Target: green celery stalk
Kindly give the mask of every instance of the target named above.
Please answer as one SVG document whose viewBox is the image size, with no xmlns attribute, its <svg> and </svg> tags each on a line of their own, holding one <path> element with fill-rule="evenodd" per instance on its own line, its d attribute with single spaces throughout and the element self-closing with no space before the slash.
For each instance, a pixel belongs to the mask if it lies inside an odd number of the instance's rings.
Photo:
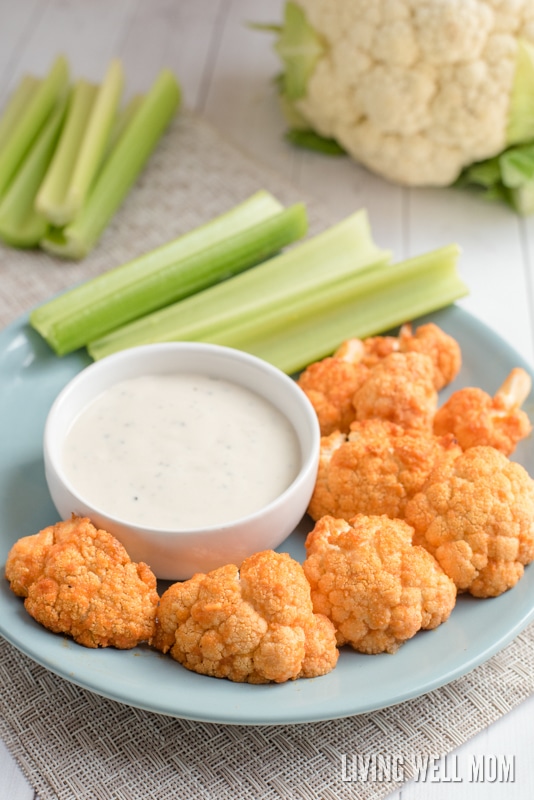
<svg viewBox="0 0 534 800">
<path fill-rule="evenodd" d="M 53 158 L 36 198 L 36 208 L 52 225 L 62 226 L 72 219 L 73 209 L 68 199 L 75 166 L 81 152 L 80 148 L 86 132 L 97 93 L 97 87 L 84 80 L 79 80 L 72 89 L 65 122 L 60 139 Z"/>
<path fill-rule="evenodd" d="M 60 356 L 80 347 L 123 324 L 252 266 L 306 233 L 307 221 L 305 208 L 300 203 L 286 210 L 268 192 L 258 192 L 247 200 L 211 221 L 156 249 L 99 276 L 55 298 L 32 312 L 30 322 Z"/>
<path fill-rule="evenodd" d="M 289 374 L 299 371 L 310 363 L 331 354 L 344 340 L 355 337 L 363 338 L 381 333 L 407 321 L 449 305 L 467 294 L 469 290 L 458 274 L 457 264 L 460 251 L 457 245 L 452 244 L 392 265 L 383 265 L 326 290 L 316 303 L 292 309 L 292 313 L 277 313 L 276 309 L 254 329 L 254 325 L 232 326 L 202 340 L 244 350 L 268 361 Z"/>
<path fill-rule="evenodd" d="M 340 285 L 344 287 L 346 280 L 358 273 L 364 274 L 373 267 L 389 261 L 390 253 L 381 249 L 373 242 L 366 212 L 362 209 L 341 222 L 250 271 L 135 321 L 89 344 L 88 350 L 92 357 L 97 359 L 116 351 L 139 344 L 162 341 L 209 339 L 230 326 L 247 323 L 253 329 L 261 324 L 261 320 L 275 309 L 279 314 L 297 304 L 304 304 L 320 298 L 329 287 Z"/>
<path fill-rule="evenodd" d="M 27 105 L 14 124 L 10 134 L 0 151 L 0 198 L 4 195 L 10 183 L 36 137 L 58 101 L 67 91 L 69 75 L 66 59 L 61 56 L 56 59 L 48 74 L 39 84 L 31 95 Z"/>
<path fill-rule="evenodd" d="M 12 246 L 27 248 L 37 246 L 48 228 L 48 222 L 35 208 L 35 197 L 48 167 L 58 140 L 65 113 L 66 104 L 64 100 L 59 102 L 42 129 L 8 188 L 0 203 L 0 238 Z"/>
<path fill-rule="evenodd" d="M 117 59 L 112 59 L 103 81 L 98 88 L 87 122 L 86 128 L 75 161 L 63 204 L 64 224 L 73 221 L 86 202 L 90 190 L 103 160 L 107 144 L 116 116 L 124 84 L 124 75 L 121 62 Z"/>
<path fill-rule="evenodd" d="M 165 244 L 126 263 L 116 267 L 54 298 L 33 311 L 30 320 L 43 336 L 58 345 L 61 339 L 61 331 L 65 324 L 70 325 L 70 321 L 83 313 L 88 323 L 97 313 L 105 314 L 111 299 L 125 294 L 132 296 L 136 290 L 140 296 L 151 281 L 161 281 L 160 276 L 194 254 L 219 244 L 229 237 L 279 213 L 283 208 L 282 204 L 267 191 L 259 191 L 230 210 Z M 139 312 L 132 306 L 127 315 L 130 320 L 144 313 L 143 307 Z"/>
<path fill-rule="evenodd" d="M 171 121 L 180 104 L 181 90 L 173 74 L 168 70 L 163 69 L 132 117 L 104 162 L 84 206 L 73 222 L 62 229 L 52 231 L 40 242 L 43 248 L 59 256 L 76 259 L 83 258 L 94 246 L 138 176 L 163 133 Z"/>
<path fill-rule="evenodd" d="M 124 107 L 119 110 L 112 128 L 106 149 L 105 158 L 109 155 L 141 106 L 144 100 L 144 94 L 135 94 Z"/>
<path fill-rule="evenodd" d="M 23 112 L 30 102 L 33 94 L 41 82 L 37 77 L 25 74 L 9 98 L 8 102 L 0 118 L 0 150 L 10 137 Z"/>
</svg>

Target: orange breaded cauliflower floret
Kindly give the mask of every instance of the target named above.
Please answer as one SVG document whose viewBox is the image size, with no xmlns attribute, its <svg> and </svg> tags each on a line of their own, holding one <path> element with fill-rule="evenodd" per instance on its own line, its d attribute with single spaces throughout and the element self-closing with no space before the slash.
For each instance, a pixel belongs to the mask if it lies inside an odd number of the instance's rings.
<svg viewBox="0 0 534 800">
<path fill-rule="evenodd" d="M 530 434 L 532 427 L 528 416 L 521 408 L 531 389 L 531 379 L 527 372 L 521 368 L 514 368 L 493 397 L 478 387 L 467 387 L 454 392 L 435 414 L 433 426 L 436 434 L 441 435 L 451 431 L 463 449 L 479 445 L 491 446 L 510 456 L 518 442 Z"/>
<path fill-rule="evenodd" d="M 399 335 L 401 352 L 418 352 L 429 356 L 433 364 L 434 372 L 434 386 L 438 391 L 454 380 L 460 371 L 462 362 L 460 346 L 456 340 L 433 323 L 428 323 L 418 327 L 413 335 L 410 324 L 402 327 Z"/>
<path fill-rule="evenodd" d="M 355 417 L 357 421 L 374 418 L 389 420 L 403 427 L 431 431 L 433 418 L 437 408 L 437 392 L 434 387 L 433 366 L 429 356 L 415 352 L 413 353 L 392 353 L 384 358 L 371 369 L 368 376 L 357 389 L 352 399 L 355 411 Z"/>
<path fill-rule="evenodd" d="M 158 597 L 155 577 L 146 564 L 132 562 L 121 544 L 108 532 L 96 529 L 87 518 L 74 518 L 48 527 L 36 534 L 22 538 L 15 543 L 6 559 L 5 575 L 16 595 L 25 597 L 24 606 L 35 620 L 53 632 L 69 635 L 78 643 L 91 648 L 113 646 L 122 649 L 128 649 L 150 639 L 154 632 Z"/>
<path fill-rule="evenodd" d="M 156 633 L 151 644 L 195 672 L 234 681 L 252 683 L 283 682 L 302 677 L 313 677 L 326 674 L 336 666 L 338 655 L 334 627 L 324 616 L 313 613 L 309 587 L 300 564 L 287 555 L 268 550 L 248 557 L 240 566 L 227 565 L 205 574 L 201 573 L 182 583 L 174 583 L 161 597 Z"/>
<path fill-rule="evenodd" d="M 314 610 L 330 618 L 336 627 L 338 645 L 349 644 L 358 651 L 370 654 L 385 652 L 394 653 L 404 641 L 412 637 L 421 629 L 433 629 L 449 617 L 456 601 L 456 588 L 431 555 L 423 548 L 412 545 L 413 530 L 403 521 L 381 516 L 356 515 L 350 522 L 326 516 L 319 520 L 306 540 L 307 557 L 302 566 L 310 583 Z"/>
<path fill-rule="evenodd" d="M 398 352 L 400 348 L 400 339 L 396 336 L 384 335 L 369 337 L 362 339 L 354 338 L 344 341 L 334 353 L 335 357 L 351 360 L 354 363 L 360 363 L 369 368 L 373 367 L 381 360 L 392 352 Z"/>
<path fill-rule="evenodd" d="M 454 458 L 461 452 L 452 436 L 438 437 L 419 431 L 408 431 L 393 423 L 382 420 L 367 420 L 353 423 L 349 434 L 335 433 L 321 439 L 320 459 L 317 479 L 308 510 L 309 514 L 315 521 L 326 514 L 347 520 L 359 513 L 374 515 L 385 514 L 392 518 L 403 518 L 407 501 L 421 489 L 430 472 L 442 458 Z"/>
<path fill-rule="evenodd" d="M 418 352 L 429 356 L 433 364 L 434 386 L 438 391 L 453 380 L 459 373 L 461 366 L 461 350 L 457 341 L 434 323 L 427 323 L 418 327 L 414 334 L 411 323 L 407 323 L 401 327 L 398 336 L 375 336 L 362 340 L 354 339 L 348 340 L 341 345 L 335 353 L 335 357 L 346 357 L 352 352 L 352 361 L 356 361 L 355 354 L 359 352 L 359 362 L 368 367 L 373 367 L 385 357 L 394 352 Z"/>
<path fill-rule="evenodd" d="M 344 358 L 330 357 L 314 363 L 302 372 L 298 380 L 298 384 L 308 397 L 316 412 L 322 435 L 327 435 L 337 430 L 346 431 L 355 417 L 355 411 L 352 401 L 355 392 L 368 375 L 367 367 Z"/>
<path fill-rule="evenodd" d="M 407 505 L 404 518 L 415 529 L 414 542 L 423 546 L 433 555 L 461 592 L 468 592 L 477 597 L 496 596 L 514 586 L 523 574 L 524 566 L 534 560 L 534 482 L 523 467 L 492 447 L 480 446 L 468 449 L 451 462 L 444 462 L 436 468 L 421 491 Z"/>
<path fill-rule="evenodd" d="M 347 432 L 352 421 L 376 416 L 396 422 L 406 427 L 430 427 L 432 416 L 437 406 L 437 391 L 456 377 L 461 365 L 461 352 L 457 342 L 432 322 L 419 327 L 413 335 L 410 323 L 402 326 L 398 336 L 376 336 L 365 339 L 351 338 L 342 343 L 332 356 L 312 364 L 300 375 L 298 383 L 310 400 L 317 414 L 322 435 L 326 436 L 336 431 Z M 420 355 L 427 356 L 427 364 L 422 364 Z M 361 390 L 355 400 L 357 389 Z M 375 375 L 375 366 L 380 368 Z"/>
</svg>

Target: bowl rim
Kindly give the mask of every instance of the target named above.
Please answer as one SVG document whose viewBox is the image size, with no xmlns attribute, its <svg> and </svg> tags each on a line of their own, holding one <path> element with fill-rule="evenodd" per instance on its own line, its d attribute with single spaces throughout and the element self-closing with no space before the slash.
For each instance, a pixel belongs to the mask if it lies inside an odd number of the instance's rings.
<svg viewBox="0 0 534 800">
<path fill-rule="evenodd" d="M 43 436 L 43 451 L 47 481 L 50 468 L 67 490 L 81 505 L 92 509 L 96 516 L 109 520 L 112 525 L 130 529 L 139 534 L 151 532 L 160 537 L 211 536 L 251 524 L 278 508 L 309 479 L 310 472 L 317 473 L 320 449 L 320 428 L 316 413 L 306 394 L 301 390 L 296 381 L 274 365 L 250 353 L 223 345 L 201 342 L 178 341 L 153 343 L 137 346 L 116 352 L 88 365 L 75 375 L 62 389 L 53 401 L 46 418 Z M 155 526 L 142 525 L 110 513 L 84 498 L 67 477 L 61 465 L 60 444 L 52 435 L 52 429 L 63 406 L 79 386 L 89 381 L 102 370 L 112 369 L 114 363 L 132 361 L 156 351 L 169 354 L 202 352 L 239 361 L 248 367 L 259 369 L 278 382 L 301 404 L 311 435 L 304 452 L 303 439 L 298 433 L 293 422 L 289 420 L 297 436 L 301 449 L 302 461 L 298 473 L 284 491 L 258 510 L 246 515 L 220 524 L 195 528 L 162 528 Z M 98 392 L 76 411 L 74 418 L 98 396 Z M 148 370 L 138 372 L 139 376 L 151 374 Z M 115 382 L 127 379 L 120 377 Z M 110 381 L 108 386 L 113 385 L 114 381 Z"/>
</svg>

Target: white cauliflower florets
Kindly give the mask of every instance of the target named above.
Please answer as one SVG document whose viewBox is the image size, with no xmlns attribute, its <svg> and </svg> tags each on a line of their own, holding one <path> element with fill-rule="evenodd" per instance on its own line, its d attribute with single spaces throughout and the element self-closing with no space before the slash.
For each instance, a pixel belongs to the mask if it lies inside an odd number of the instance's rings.
<svg viewBox="0 0 534 800">
<path fill-rule="evenodd" d="M 336 139 L 343 148 L 358 161 L 384 177 L 406 185 L 450 185 L 465 166 L 498 154 L 507 146 L 509 108 L 516 72 L 519 41 L 534 41 L 534 16 L 532 0 L 372 0 L 291 0 L 301 10 L 323 48 L 319 58 L 309 63 L 308 75 L 301 93 L 291 98 L 296 112 L 320 135 Z"/>
</svg>

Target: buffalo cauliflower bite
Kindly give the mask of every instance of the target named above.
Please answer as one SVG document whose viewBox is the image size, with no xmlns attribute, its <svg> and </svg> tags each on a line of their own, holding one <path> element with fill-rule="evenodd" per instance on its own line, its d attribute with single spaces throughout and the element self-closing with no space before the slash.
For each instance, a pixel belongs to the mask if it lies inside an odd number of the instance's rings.
<svg viewBox="0 0 534 800">
<path fill-rule="evenodd" d="M 205 574 L 201 573 L 182 583 L 174 583 L 161 597 L 156 630 L 152 644 L 194 672 L 235 681 L 256 684 L 287 681 L 302 677 L 313 677 L 326 674 L 336 666 L 338 655 L 334 628 L 327 618 L 313 612 L 310 590 L 301 565 L 286 554 L 264 551 L 245 559 L 241 566 L 227 565 Z"/>
<path fill-rule="evenodd" d="M 413 334 L 411 324 L 403 325 L 398 336 L 400 341 L 399 348 L 403 353 L 416 352 L 422 353 L 430 357 L 434 370 L 434 386 L 437 392 L 456 378 L 460 370 L 462 361 L 461 354 L 461 348 L 455 339 L 433 323 L 428 323 L 419 326 Z"/>
<path fill-rule="evenodd" d="M 365 366 L 371 368 L 388 355 L 393 352 L 397 352 L 400 347 L 400 341 L 399 337 L 387 335 L 381 336 L 374 336 L 363 339 L 354 338 L 344 341 L 335 352 L 334 356 L 338 358 L 350 359 L 355 363 L 359 362 Z"/>
<path fill-rule="evenodd" d="M 430 375 L 432 375 L 433 388 L 437 391 L 455 378 L 461 366 L 461 352 L 457 342 L 433 323 L 422 325 L 413 333 L 411 323 L 401 326 L 398 337 L 389 335 L 369 337 L 365 339 L 352 338 L 343 342 L 333 355 L 310 365 L 300 375 L 298 383 L 310 400 L 317 414 L 322 435 L 326 436 L 336 431 L 347 432 L 354 419 L 396 414 L 394 421 L 409 427 L 420 425 L 430 426 L 430 418 L 437 406 L 437 396 L 431 386 Z M 382 384 L 385 392 L 395 391 L 393 401 L 390 405 L 382 396 Z M 409 353 L 417 353 L 429 357 L 431 366 L 418 356 L 405 356 Z M 377 391 L 380 397 L 380 411 L 373 412 Z M 354 400 L 356 391 L 362 389 L 358 396 L 359 416 Z M 388 359 L 393 353 L 405 355 Z M 392 410 L 400 401 L 401 405 L 396 412 Z M 375 374 L 374 368 L 380 365 L 379 371 Z"/>
<path fill-rule="evenodd" d="M 492 446 L 508 456 L 513 452 L 518 442 L 530 434 L 532 427 L 528 415 L 520 408 L 531 390 L 531 379 L 527 372 L 520 368 L 514 368 L 493 397 L 478 387 L 467 387 L 454 392 L 435 414 L 433 426 L 436 434 L 441 435 L 451 431 L 463 449 L 478 445 Z"/>
<path fill-rule="evenodd" d="M 352 400 L 354 393 L 367 376 L 368 370 L 364 365 L 351 361 L 349 357 L 333 356 L 313 363 L 303 371 L 298 380 L 298 384 L 305 393 L 312 404 L 317 415 L 322 435 L 327 435 L 337 430 L 347 431 L 355 416 L 355 412 Z"/>
<path fill-rule="evenodd" d="M 415 352 L 404 353 L 396 352 L 385 357 L 371 369 L 368 376 L 354 393 L 352 400 L 355 411 L 355 419 L 359 421 L 372 418 L 378 418 L 391 421 L 403 427 L 431 431 L 433 418 L 437 408 L 437 393 L 434 387 L 433 366 L 430 356 Z"/>
<path fill-rule="evenodd" d="M 302 566 L 310 584 L 314 610 L 330 618 L 336 627 L 338 645 L 350 644 L 355 650 L 369 654 L 385 652 L 394 653 L 402 643 L 414 636 L 419 630 L 435 628 L 449 617 L 456 601 L 456 587 L 425 548 L 412 545 L 413 530 L 404 522 L 383 516 L 358 515 L 349 521 L 326 516 L 319 520 L 306 540 L 307 557 Z"/>
<path fill-rule="evenodd" d="M 468 592 L 477 597 L 496 596 L 514 586 L 524 573 L 524 566 L 534 560 L 534 482 L 523 467 L 492 447 L 476 446 L 465 451 L 453 461 L 443 462 L 432 472 L 421 492 L 415 495 L 406 506 L 405 519 L 415 529 L 414 542 L 423 546 L 433 555 L 461 592 Z"/>
<path fill-rule="evenodd" d="M 461 350 L 457 341 L 434 323 L 427 323 L 419 326 L 414 333 L 411 323 L 405 323 L 401 328 L 397 337 L 388 335 L 369 337 L 363 340 L 351 339 L 343 343 L 334 354 L 337 357 L 346 357 L 347 353 L 360 354 L 360 363 L 372 368 L 384 358 L 394 352 L 417 352 L 430 356 L 434 370 L 434 387 L 438 391 L 452 381 L 459 373 L 461 366 Z M 353 361 L 357 360 L 353 354 Z"/>
<path fill-rule="evenodd" d="M 316 520 L 325 515 L 329 515 L 347 520 L 359 513 L 374 515 L 385 514 L 392 518 L 402 518 L 407 501 L 421 489 L 430 472 L 442 458 L 454 458 L 461 452 L 451 435 L 438 437 L 418 431 L 408 431 L 393 423 L 382 420 L 366 420 L 353 423 L 349 434 L 335 433 L 321 439 L 320 459 L 317 479 L 308 510 L 311 517 Z"/>
<path fill-rule="evenodd" d="M 74 518 L 52 525 L 33 535 L 20 538 L 11 549 L 6 562 L 5 574 L 15 594 L 24 598 L 25 608 L 35 620 L 53 632 L 69 635 L 78 643 L 91 648 L 111 646 L 122 649 L 128 649 L 150 639 L 154 632 L 158 597 L 155 577 L 146 564 L 132 562 L 121 544 L 108 532 L 96 529 L 87 518 Z"/>
</svg>

